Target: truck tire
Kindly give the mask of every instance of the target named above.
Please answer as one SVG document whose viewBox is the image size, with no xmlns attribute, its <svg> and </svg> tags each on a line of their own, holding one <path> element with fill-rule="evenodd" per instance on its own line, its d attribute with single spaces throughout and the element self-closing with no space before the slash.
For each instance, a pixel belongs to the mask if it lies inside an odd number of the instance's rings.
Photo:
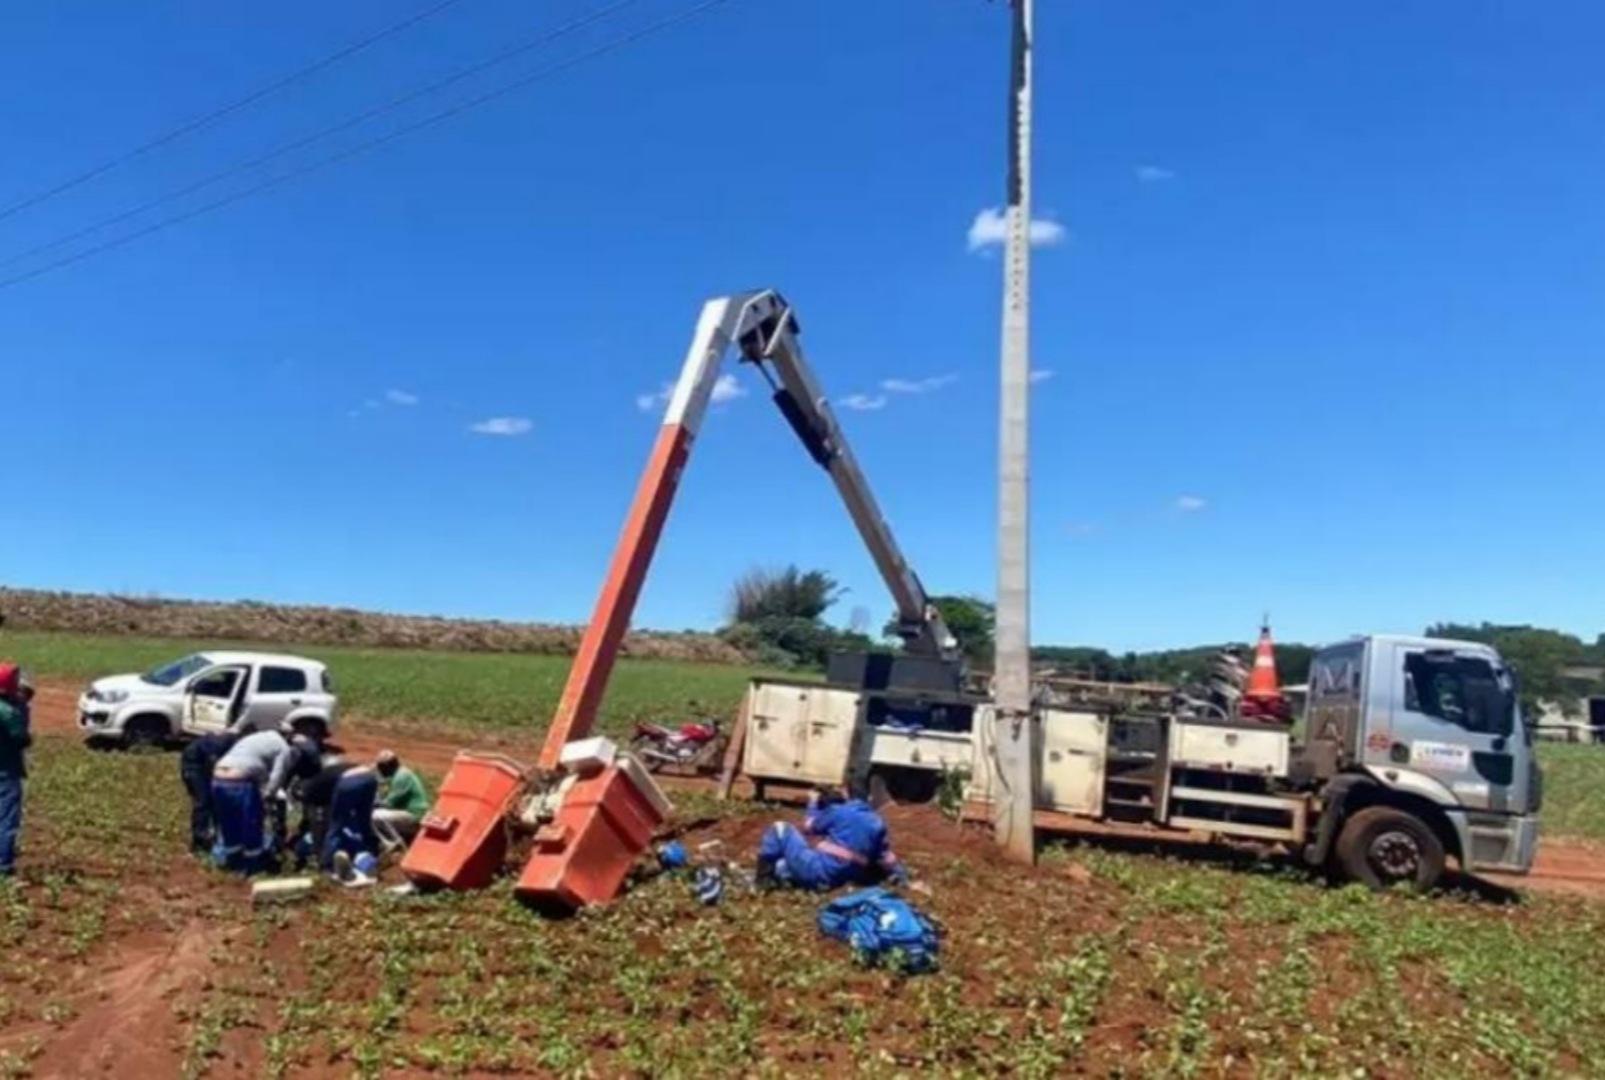
<svg viewBox="0 0 1605 1080">
<path fill-rule="evenodd" d="M 157 750 L 163 748 L 171 733 L 170 725 L 165 717 L 150 715 L 141 715 L 130 718 L 123 726 L 123 745 L 130 750 Z"/>
<path fill-rule="evenodd" d="M 1371 806 L 1356 812 L 1343 825 L 1334 850 L 1337 866 L 1348 879 L 1360 882 L 1374 890 L 1386 889 L 1407 882 L 1422 890 L 1431 889 L 1438 881 L 1445 867 L 1445 851 L 1441 841 L 1431 827 L 1410 812 L 1387 806 Z"/>
</svg>

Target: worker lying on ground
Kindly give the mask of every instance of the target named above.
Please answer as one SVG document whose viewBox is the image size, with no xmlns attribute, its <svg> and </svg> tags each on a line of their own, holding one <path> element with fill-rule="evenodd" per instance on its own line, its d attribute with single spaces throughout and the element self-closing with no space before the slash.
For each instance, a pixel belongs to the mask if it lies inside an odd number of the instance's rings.
<svg viewBox="0 0 1605 1080">
<path fill-rule="evenodd" d="M 812 890 L 826 890 L 850 883 L 867 884 L 886 878 L 899 882 L 907 880 L 906 870 L 891 849 L 884 819 L 862 799 L 846 799 L 837 791 L 817 791 L 811 795 L 802 830 L 782 821 L 771 825 L 763 835 L 758 852 L 757 877 L 759 885 L 783 885 Z M 820 838 L 810 846 L 808 836 Z"/>
<path fill-rule="evenodd" d="M 214 860 L 221 866 L 247 874 L 272 867 L 277 861 L 277 844 L 269 830 L 266 812 L 269 800 L 277 800 L 293 778 L 312 776 L 320 766 L 321 752 L 314 740 L 277 731 L 261 731 L 241 738 L 215 765 L 211 790 L 212 806 L 218 837 L 213 849 Z"/>
<path fill-rule="evenodd" d="M 211 851 L 216 838 L 216 833 L 211 792 L 214 771 L 218 763 L 232 748 L 240 736 L 230 730 L 202 735 L 188 744 L 181 753 L 179 764 L 180 777 L 191 802 L 191 851 L 195 854 L 205 854 Z"/>
<path fill-rule="evenodd" d="M 393 750 L 383 750 L 376 756 L 375 767 L 385 782 L 385 792 L 380 805 L 373 813 L 373 827 L 387 851 L 401 849 L 414 836 L 420 823 L 429 810 L 431 801 L 425 785 L 413 770 L 402 765 Z"/>
</svg>

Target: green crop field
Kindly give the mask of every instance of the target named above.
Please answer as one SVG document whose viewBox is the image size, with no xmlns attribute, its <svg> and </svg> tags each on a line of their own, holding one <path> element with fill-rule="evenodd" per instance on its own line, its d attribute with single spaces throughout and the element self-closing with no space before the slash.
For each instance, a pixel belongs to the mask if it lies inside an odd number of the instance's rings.
<svg viewBox="0 0 1605 1080">
<path fill-rule="evenodd" d="M 44 678 L 87 679 L 112 673 L 143 670 L 187 652 L 224 647 L 294 652 L 324 661 L 330 666 L 344 710 L 362 716 L 488 728 L 537 730 L 553 713 L 570 665 L 570 658 L 537 655 L 420 651 L 324 646 L 293 647 L 40 632 L 0 632 L 0 654 L 12 656 Z M 615 670 L 599 728 L 620 733 L 636 720 L 689 718 L 693 713 L 732 715 L 754 670 L 741 667 L 668 661 L 624 660 Z"/>
<path fill-rule="evenodd" d="M 562 922 L 543 919 L 517 905 L 506 881 L 482 893 L 406 899 L 322 883 L 309 902 L 252 910 L 243 883 L 184 856 L 185 805 L 172 756 L 92 753 L 65 736 L 44 736 L 35 753 L 19 882 L 0 885 L 0 1076 L 98 1075 L 108 1054 L 124 1076 L 725 1075 L 1487 1076 L 1597 1075 L 1605 1050 L 1605 906 L 1574 898 L 1374 895 L 1254 861 L 1191 862 L 1091 847 L 1051 849 L 1035 871 L 999 864 L 984 836 L 929 815 L 894 819 L 905 856 L 930 893 L 915 898 L 946 926 L 942 972 L 911 978 L 861 968 L 814 929 L 818 897 L 732 890 L 719 908 L 700 908 L 682 878 L 647 879 L 617 903 Z M 686 799 L 681 816 L 698 820 L 690 846 L 716 836 L 743 862 L 763 822 L 751 806 Z"/>
</svg>

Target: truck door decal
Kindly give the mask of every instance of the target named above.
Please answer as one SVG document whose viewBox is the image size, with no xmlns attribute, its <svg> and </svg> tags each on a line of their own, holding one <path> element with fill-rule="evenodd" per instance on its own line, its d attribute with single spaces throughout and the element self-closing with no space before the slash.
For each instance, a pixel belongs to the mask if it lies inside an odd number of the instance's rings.
<svg viewBox="0 0 1605 1080">
<path fill-rule="evenodd" d="M 1416 740 L 1410 746 L 1410 765 L 1424 769 L 1451 772 L 1465 772 L 1469 770 L 1471 761 L 1470 748 L 1464 745 Z"/>
</svg>

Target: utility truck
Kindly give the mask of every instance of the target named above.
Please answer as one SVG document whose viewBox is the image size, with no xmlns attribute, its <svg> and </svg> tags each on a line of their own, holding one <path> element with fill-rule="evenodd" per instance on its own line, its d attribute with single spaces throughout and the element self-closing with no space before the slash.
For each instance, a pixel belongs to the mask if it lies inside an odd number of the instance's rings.
<svg viewBox="0 0 1605 1080">
<path fill-rule="evenodd" d="M 1371 636 L 1331 647 L 1317 657 L 1300 740 L 1287 725 L 1155 709 L 1114 709 L 1039 702 L 1030 721 L 1038 726 L 1033 798 L 1038 820 L 1051 824 L 1055 815 L 1131 823 L 1149 828 L 1282 843 L 1375 887 L 1408 880 L 1428 887 L 1451 855 L 1467 870 L 1527 871 L 1536 842 L 1539 784 L 1528 730 L 1521 724 L 1511 677 L 1492 648 L 1461 642 Z M 990 741 L 998 711 L 965 677 L 960 649 L 891 532 L 801 347 L 801 326 L 792 305 L 773 289 L 714 298 L 705 304 L 539 758 L 539 769 L 555 774 L 565 745 L 588 735 L 726 356 L 733 353 L 768 382 L 774 403 L 816 465 L 829 475 L 894 601 L 901 654 L 836 658 L 825 684 L 761 678 L 750 685 L 728 763 L 726 782 L 737 764 L 761 792 L 771 784 L 885 786 L 894 797 L 929 798 L 948 777 L 978 809 L 1005 803 Z"/>
<path fill-rule="evenodd" d="M 1035 797 L 1039 824 L 1073 826 L 1076 819 L 1284 845 L 1311 863 L 1376 888 L 1404 882 L 1430 888 L 1451 856 L 1464 870 L 1524 873 L 1532 867 L 1542 786 L 1529 731 L 1522 721 L 1513 679 L 1495 649 L 1472 642 L 1375 635 L 1327 646 L 1314 658 L 1303 716 L 1297 726 L 1157 710 L 1037 706 Z M 916 800 L 930 797 L 946 775 L 977 807 L 992 803 L 998 784 L 988 743 L 993 705 L 985 698 L 908 679 L 857 680 L 840 664 L 825 684 L 772 679 L 754 680 L 744 700 L 742 769 L 761 795 L 769 785 L 844 785 Z"/>
</svg>

